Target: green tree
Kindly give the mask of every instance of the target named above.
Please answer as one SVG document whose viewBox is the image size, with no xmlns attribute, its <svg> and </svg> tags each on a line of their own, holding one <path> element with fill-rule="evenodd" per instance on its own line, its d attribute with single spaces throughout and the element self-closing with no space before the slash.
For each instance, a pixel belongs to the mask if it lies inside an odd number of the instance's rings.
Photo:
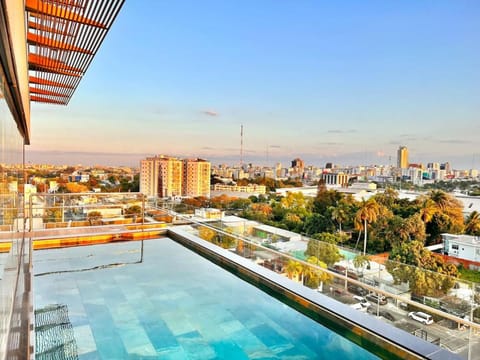
<svg viewBox="0 0 480 360">
<path fill-rule="evenodd" d="M 386 264 L 386 268 L 392 275 L 396 283 L 408 283 L 411 292 L 417 295 L 432 296 L 446 295 L 453 286 L 458 275 L 457 268 L 452 264 L 446 264 L 442 257 L 435 255 L 425 248 L 421 241 L 402 242 L 399 246 L 395 246 L 390 253 L 389 260 Z"/>
<path fill-rule="evenodd" d="M 308 235 L 312 235 L 318 233 L 330 231 L 333 232 L 335 228 L 331 218 L 322 214 L 314 213 L 306 217 L 304 224 L 303 231 Z"/>
<path fill-rule="evenodd" d="M 300 262 L 292 260 L 289 260 L 285 268 L 288 279 L 299 278 L 302 276 L 303 270 L 302 264 Z"/>
<path fill-rule="evenodd" d="M 338 247 L 334 244 L 321 241 L 314 239 L 310 239 L 307 245 L 307 249 L 305 253 L 306 256 L 315 256 L 315 257 L 329 266 L 331 266 L 343 258 L 339 251 Z"/>
<path fill-rule="evenodd" d="M 342 232 L 342 224 L 348 220 L 349 218 L 350 211 L 350 207 L 346 202 L 342 201 L 341 201 L 336 205 L 338 206 L 333 206 L 329 208 L 329 211 L 331 215 L 332 220 L 333 220 L 339 224 L 339 232 Z"/>
<path fill-rule="evenodd" d="M 432 190 L 425 196 L 419 198 L 420 203 L 429 198 L 434 203 L 435 211 L 427 225 L 427 232 L 429 235 L 428 244 L 440 242 L 441 238 L 440 234 L 445 232 L 456 233 L 460 233 L 464 230 L 463 204 L 453 196 L 441 190 Z"/>
<path fill-rule="evenodd" d="M 327 265 L 323 262 L 319 260 L 314 256 L 310 256 L 307 260 L 307 264 L 303 265 L 303 284 L 311 288 L 318 288 L 321 292 L 323 289 L 323 283 L 329 283 L 334 277 L 321 269 L 327 269 Z"/>
</svg>

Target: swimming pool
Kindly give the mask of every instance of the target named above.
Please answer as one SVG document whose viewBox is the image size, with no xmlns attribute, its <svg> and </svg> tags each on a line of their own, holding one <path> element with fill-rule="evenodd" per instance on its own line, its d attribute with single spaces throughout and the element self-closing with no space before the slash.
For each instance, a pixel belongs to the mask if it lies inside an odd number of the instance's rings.
<svg viewBox="0 0 480 360">
<path fill-rule="evenodd" d="M 335 357 L 345 359 L 375 359 L 372 354 L 266 294 L 170 239 L 162 239 L 145 241 L 144 258 L 140 264 L 140 242 L 120 243 L 34 252 L 35 282 L 35 308 L 39 310 L 55 304 L 68 312 L 69 326 L 64 326 L 64 339 L 69 339 L 68 332 L 74 337 L 74 346 L 54 346 L 50 351 L 77 352 L 80 359 L 314 359 Z M 80 270 L 90 268 L 96 270 L 61 272 L 65 270 Z M 37 341 L 37 349 L 41 348 L 43 339 Z"/>
</svg>

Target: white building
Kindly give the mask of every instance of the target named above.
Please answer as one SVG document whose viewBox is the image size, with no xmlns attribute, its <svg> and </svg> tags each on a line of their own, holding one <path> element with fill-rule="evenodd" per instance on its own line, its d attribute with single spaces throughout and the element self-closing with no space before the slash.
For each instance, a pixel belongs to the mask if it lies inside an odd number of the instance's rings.
<svg viewBox="0 0 480 360">
<path fill-rule="evenodd" d="M 442 236 L 444 247 L 444 254 L 453 257 L 470 261 L 480 262 L 480 237 L 473 236 L 460 234 L 461 235 L 451 234 L 442 234 Z"/>
</svg>

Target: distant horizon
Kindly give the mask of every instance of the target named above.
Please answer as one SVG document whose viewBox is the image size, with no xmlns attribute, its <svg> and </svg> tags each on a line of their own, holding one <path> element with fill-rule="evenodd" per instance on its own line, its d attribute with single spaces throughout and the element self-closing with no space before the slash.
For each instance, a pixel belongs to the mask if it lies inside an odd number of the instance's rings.
<svg viewBox="0 0 480 360">
<path fill-rule="evenodd" d="M 41 151 L 29 151 L 27 146 L 25 158 L 26 164 L 44 164 L 77 166 L 75 165 L 90 166 L 125 166 L 139 168 L 141 160 L 151 156 L 162 155 L 173 156 L 181 158 L 201 158 L 207 160 L 216 166 L 224 164 L 231 166 L 240 165 L 240 156 L 195 154 L 178 154 L 166 152 L 150 153 L 119 153 L 97 152 Z M 249 155 L 243 157 L 243 163 L 271 167 L 280 162 L 285 169 L 291 166 L 291 161 L 298 157 L 304 160 L 306 166 L 313 166 L 323 168 L 327 162 L 342 167 L 367 166 L 396 166 L 396 158 L 374 153 L 355 153 L 335 157 L 317 156 L 310 154 L 298 154 L 288 158 L 284 156 L 272 156 L 265 154 L 263 156 Z M 425 166 L 429 163 L 450 163 L 452 170 L 467 170 L 480 168 L 480 156 L 472 156 L 471 160 L 452 156 L 448 158 L 430 160 L 424 156 L 415 158 L 410 155 L 409 164 L 421 163 Z"/>
</svg>

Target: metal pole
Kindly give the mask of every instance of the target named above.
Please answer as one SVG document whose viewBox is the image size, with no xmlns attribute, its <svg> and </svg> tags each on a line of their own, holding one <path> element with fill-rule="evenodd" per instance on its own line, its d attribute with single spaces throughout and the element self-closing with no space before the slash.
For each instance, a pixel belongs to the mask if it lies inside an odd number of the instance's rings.
<svg viewBox="0 0 480 360">
<path fill-rule="evenodd" d="M 33 215 L 33 211 L 32 206 L 33 208 L 33 202 L 32 200 L 33 194 L 30 194 L 29 199 L 29 232 L 33 231 L 32 230 Z M 25 230 L 25 227 L 24 228 Z"/>
<path fill-rule="evenodd" d="M 365 218 L 364 223 L 364 245 L 363 254 L 365 257 L 366 253 L 367 237 L 367 221 Z"/>
</svg>

